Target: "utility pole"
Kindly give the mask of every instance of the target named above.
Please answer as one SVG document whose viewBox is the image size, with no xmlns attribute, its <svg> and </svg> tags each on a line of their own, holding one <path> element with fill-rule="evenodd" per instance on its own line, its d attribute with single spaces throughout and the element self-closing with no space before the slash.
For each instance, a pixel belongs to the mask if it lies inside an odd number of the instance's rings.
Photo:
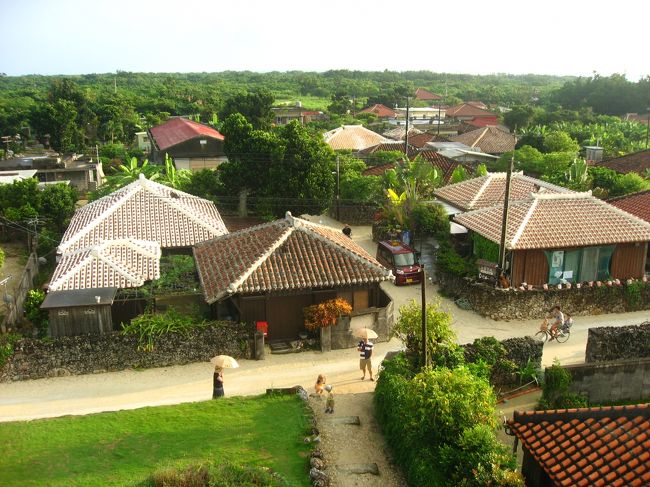
<svg viewBox="0 0 650 487">
<path fill-rule="evenodd" d="M 408 144 L 409 122 L 409 96 L 407 96 L 406 99 L 406 111 L 405 140 L 404 151 L 406 158 L 407 162 L 409 160 L 408 153 Z"/>
<path fill-rule="evenodd" d="M 428 365 L 427 348 L 427 326 L 426 317 L 427 319 L 426 310 L 426 276 L 424 266 L 422 266 L 421 271 L 422 275 L 421 286 L 421 304 L 422 326 L 422 367 L 426 367 Z"/>
<path fill-rule="evenodd" d="M 340 221 L 340 159 L 337 154 L 336 161 L 336 217 L 337 221 Z"/>
<path fill-rule="evenodd" d="M 514 148 L 512 155 L 506 178 L 505 188 L 504 203 L 500 244 L 499 249 L 499 257 L 497 277 L 497 284 L 499 284 L 499 277 L 504 274 L 506 259 L 506 239 L 508 219 L 511 178 L 514 167 Z M 515 147 L 516 145 L 516 136 L 515 138 Z"/>
<path fill-rule="evenodd" d="M 650 134 L 650 108 L 647 108 L 646 111 L 648 112 L 647 115 L 647 122 L 646 139 L 645 148 L 648 149 Z"/>
</svg>

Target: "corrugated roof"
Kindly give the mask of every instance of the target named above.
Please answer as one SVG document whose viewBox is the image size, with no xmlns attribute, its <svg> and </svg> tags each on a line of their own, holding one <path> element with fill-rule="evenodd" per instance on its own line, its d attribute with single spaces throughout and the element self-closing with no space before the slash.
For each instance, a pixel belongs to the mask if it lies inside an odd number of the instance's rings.
<svg viewBox="0 0 650 487">
<path fill-rule="evenodd" d="M 158 242 L 131 239 L 110 240 L 98 245 L 77 250 L 64 254 L 59 261 L 49 284 L 49 290 L 54 291 L 93 288 L 115 287 L 120 288 L 131 288 L 143 286 L 144 282 L 160 278 L 160 261 L 161 251 Z"/>
<path fill-rule="evenodd" d="M 538 193 L 525 200 L 511 201 L 509 207 L 508 222 L 506 232 L 506 249 L 547 249 L 591 246 L 650 241 L 650 224 L 594 197 L 589 193 L 543 194 Z M 504 208 L 500 205 L 457 215 L 453 218 L 456 222 L 496 243 L 500 242 Z"/>
<path fill-rule="evenodd" d="M 494 126 L 490 126 L 481 128 L 455 136 L 451 137 L 451 141 L 460 142 L 471 147 L 478 147 L 483 152 L 490 154 L 500 154 L 514 150 L 516 143 L 516 137 Z"/>
<path fill-rule="evenodd" d="M 105 305 L 112 305 L 118 288 L 99 288 L 97 289 L 87 289 L 60 291 L 49 292 L 46 296 L 41 306 L 41 309 L 46 309 L 68 307 Z"/>
<path fill-rule="evenodd" d="M 213 128 L 181 117 L 171 119 L 163 124 L 150 129 L 152 137 L 155 143 L 160 150 L 164 150 L 183 142 L 199 137 L 208 137 L 220 140 L 224 140 L 224 136 Z"/>
<path fill-rule="evenodd" d="M 349 149 L 352 150 L 360 150 L 389 141 L 386 138 L 360 125 L 346 125 L 337 128 L 323 134 L 325 141 L 332 149 L 337 150 Z"/>
<path fill-rule="evenodd" d="M 521 440 L 523 446 L 548 475 L 554 485 L 570 487 L 646 487 L 650 485 L 650 404 L 543 411 L 515 412 L 512 419 L 507 421 L 507 428 Z"/>
<path fill-rule="evenodd" d="M 236 232 L 199 244 L 193 250 L 207 303 L 211 303 L 235 293 L 246 294 L 358 285 L 390 279 L 390 272 L 351 239 L 339 231 L 294 217 L 289 214 L 283 219 Z"/>
<path fill-rule="evenodd" d="M 640 218 L 650 223 L 650 190 L 646 190 L 641 192 L 608 200 L 609 203 L 616 207 Z"/>
<path fill-rule="evenodd" d="M 189 247 L 199 242 L 228 233 L 219 213 L 212 202 L 146 179 L 143 175 L 138 180 L 100 199 L 83 206 L 76 211 L 63 237 L 58 249 L 61 253 L 100 244 L 108 240 L 127 238 L 155 241 L 163 248 Z"/>
<path fill-rule="evenodd" d="M 489 173 L 489 174 L 450 185 L 437 189 L 434 193 L 436 197 L 464 211 L 476 210 L 498 204 L 502 206 L 505 194 L 506 173 Z M 519 200 L 529 197 L 531 193 L 543 192 L 558 193 L 572 193 L 572 191 L 519 173 L 513 173 L 511 180 L 510 200 Z"/>
</svg>

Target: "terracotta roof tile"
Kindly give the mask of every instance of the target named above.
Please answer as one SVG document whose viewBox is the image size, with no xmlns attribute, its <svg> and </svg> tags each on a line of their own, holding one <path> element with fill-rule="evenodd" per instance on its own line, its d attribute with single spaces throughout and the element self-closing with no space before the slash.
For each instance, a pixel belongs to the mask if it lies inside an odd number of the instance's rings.
<svg viewBox="0 0 650 487">
<path fill-rule="evenodd" d="M 360 111 L 360 113 L 372 113 L 376 115 L 380 118 L 396 118 L 396 112 L 382 104 L 375 104 Z"/>
<path fill-rule="evenodd" d="M 608 168 L 623 174 L 631 172 L 635 172 L 642 175 L 650 168 L 650 149 L 646 149 L 641 151 L 615 158 L 614 158 L 599 162 L 596 165 Z"/>
<path fill-rule="evenodd" d="M 160 278 L 159 264 L 161 252 L 158 242 L 129 239 L 108 241 L 98 245 L 81 249 L 64 254 L 59 261 L 49 284 L 49 291 L 112 287 L 121 288 L 140 287 L 147 281 Z"/>
<path fill-rule="evenodd" d="M 380 165 L 369 167 L 361 173 L 364 176 L 378 176 L 383 175 L 387 171 L 395 167 L 395 163 L 388 163 Z"/>
<path fill-rule="evenodd" d="M 421 88 L 417 88 L 415 94 L 415 98 L 418 100 L 426 100 L 424 101 L 433 100 L 441 100 L 443 97 L 440 95 L 431 92 L 425 89 Z"/>
<path fill-rule="evenodd" d="M 637 193 L 608 200 L 610 204 L 644 220 L 650 222 L 650 190 Z"/>
<path fill-rule="evenodd" d="M 76 211 L 63 237 L 58 249 L 61 253 L 103 243 L 108 240 L 128 238 L 155 241 L 163 248 L 190 247 L 199 242 L 224 234 L 228 232 L 215 206 L 212 202 L 168 187 L 142 177 L 140 179 L 100 199 L 83 206 Z"/>
<path fill-rule="evenodd" d="M 360 125 L 344 125 L 323 134 L 325 141 L 332 149 L 339 150 L 347 149 L 354 150 L 360 150 L 381 143 L 387 142 L 386 138 Z"/>
<path fill-rule="evenodd" d="M 417 134 L 413 135 L 409 135 L 409 144 L 410 144 L 418 148 L 422 148 L 426 146 L 427 143 L 436 139 L 436 135 L 424 132 L 426 133 Z"/>
<path fill-rule="evenodd" d="M 366 148 L 359 151 L 358 150 L 359 154 L 364 155 L 373 154 L 379 151 L 395 151 L 404 152 L 404 145 L 405 145 L 403 141 L 396 141 L 390 140 Z M 417 148 L 409 144 L 408 148 L 408 152 L 409 158 L 417 154 Z"/>
<path fill-rule="evenodd" d="M 443 184 L 448 184 L 452 176 L 455 169 L 460 166 L 464 167 L 470 175 L 473 171 L 471 167 L 447 157 L 433 150 L 423 150 L 418 153 L 418 155 L 431 163 L 441 174 Z"/>
<path fill-rule="evenodd" d="M 197 266 L 207 302 L 212 303 L 226 296 L 237 293 L 248 294 L 356 285 L 382 281 L 390 278 L 390 272 L 351 239 L 339 231 L 287 215 L 286 218 L 222 236 L 195 246 L 194 250 Z"/>
<path fill-rule="evenodd" d="M 406 131 L 405 126 L 399 126 L 389 130 L 383 133 L 384 136 L 390 139 L 395 140 L 404 140 Z M 413 136 L 418 135 L 423 133 L 422 131 L 414 127 L 409 127 L 409 139 Z"/>
<path fill-rule="evenodd" d="M 506 232 L 506 248 L 511 249 L 547 249 L 569 247 L 578 247 L 650 241 L 650 224 L 606 203 L 586 193 L 548 194 L 536 193 L 526 200 L 511 201 Z M 456 215 L 453 220 L 469 229 L 497 243 L 500 241 L 503 212 L 501 205 L 491 207 Z"/>
<path fill-rule="evenodd" d="M 455 142 L 460 142 L 470 147 L 481 149 L 482 152 L 489 154 L 500 154 L 515 150 L 516 140 L 515 136 L 495 126 L 489 126 L 474 130 L 452 137 L 451 140 Z"/>
<path fill-rule="evenodd" d="M 515 412 L 513 418 L 507 422 L 508 429 L 522 441 L 523 446 L 547 473 L 556 486 L 650 486 L 650 440 L 647 433 L 650 429 L 650 403 L 635 406 L 590 408 L 566 410 Z M 573 444 L 579 448 L 564 448 L 568 444 Z"/>
<path fill-rule="evenodd" d="M 495 114 L 479 107 L 471 103 L 463 103 L 458 105 L 453 106 L 446 109 L 446 116 L 449 117 L 495 117 Z"/>
<path fill-rule="evenodd" d="M 153 139 L 160 150 L 164 150 L 180 143 L 199 137 L 208 137 L 220 140 L 224 140 L 224 136 L 213 128 L 184 118 L 174 118 L 158 126 L 150 128 L 150 132 Z"/>
<path fill-rule="evenodd" d="M 435 191 L 436 197 L 464 211 L 474 210 L 491 206 L 498 204 L 502 205 L 505 193 L 506 173 L 490 173 L 487 175 L 471 179 L 458 183 L 446 186 Z M 527 198 L 534 192 L 559 193 L 569 193 L 573 191 L 518 173 L 514 173 L 511 180 L 511 191 L 510 196 L 511 200 L 515 200 Z"/>
</svg>

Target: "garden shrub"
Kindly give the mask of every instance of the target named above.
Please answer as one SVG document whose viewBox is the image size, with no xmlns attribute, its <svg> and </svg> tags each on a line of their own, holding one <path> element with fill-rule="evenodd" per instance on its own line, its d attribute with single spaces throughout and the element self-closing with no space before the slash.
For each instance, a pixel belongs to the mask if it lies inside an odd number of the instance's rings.
<svg viewBox="0 0 650 487">
<path fill-rule="evenodd" d="M 283 487 L 289 485 L 279 474 L 263 467 L 256 467 L 236 465 L 221 461 L 208 464 L 201 464 L 182 467 L 167 467 L 156 471 L 144 482 L 144 486 L 151 487 L 210 487 L 214 486 L 225 487 L 253 486 L 276 487 Z"/>
<path fill-rule="evenodd" d="M 577 394 L 569 392 L 569 387 L 572 381 L 571 374 L 556 361 L 551 367 L 546 369 L 544 380 L 542 396 L 539 403 L 539 409 L 558 409 L 588 407 L 586 399 Z"/>
<path fill-rule="evenodd" d="M 439 240 L 449 240 L 450 226 L 449 218 L 445 211 L 443 206 L 439 204 L 419 203 L 414 206 L 411 212 L 411 217 L 417 233 L 422 236 L 434 236 Z"/>
<path fill-rule="evenodd" d="M 45 293 L 41 290 L 30 290 L 26 295 L 24 303 L 24 309 L 26 318 L 30 321 L 38 333 L 38 337 L 42 338 L 47 335 L 49 322 L 48 321 L 48 315 L 47 311 L 41 309 L 40 307 L 45 298 Z"/>
<path fill-rule="evenodd" d="M 437 253 L 436 261 L 437 269 L 455 276 L 462 277 L 474 276 L 478 273 L 474 263 L 463 258 L 451 245 L 443 244 L 440 247 Z"/>
<path fill-rule="evenodd" d="M 10 333 L 6 334 L 0 334 L 0 369 L 2 368 L 9 358 L 13 355 L 14 351 L 14 344 L 23 337 L 19 334 Z"/>
<path fill-rule="evenodd" d="M 188 255 L 169 255 L 161 257 L 160 264 L 160 278 L 152 282 L 154 287 L 158 292 L 162 291 L 166 292 L 191 291 L 196 291 L 200 286 L 197 276 L 196 265 L 193 257 Z"/>
<path fill-rule="evenodd" d="M 342 315 L 347 315 L 351 313 L 352 307 L 345 299 L 339 298 L 335 298 L 321 303 L 305 307 L 303 311 L 305 318 L 305 328 L 310 331 L 314 331 L 323 328 L 337 324 L 338 318 Z"/>
</svg>

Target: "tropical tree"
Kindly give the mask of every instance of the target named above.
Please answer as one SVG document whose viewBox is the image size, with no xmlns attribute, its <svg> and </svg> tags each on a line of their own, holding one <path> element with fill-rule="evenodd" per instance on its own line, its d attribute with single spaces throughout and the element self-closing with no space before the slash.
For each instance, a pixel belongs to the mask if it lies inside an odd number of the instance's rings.
<svg viewBox="0 0 650 487">
<path fill-rule="evenodd" d="M 162 184 L 177 189 L 183 188 L 188 182 L 191 175 L 190 171 L 185 169 L 177 170 L 171 157 L 166 152 L 165 157 L 165 161 L 163 173 L 158 175 L 157 180 Z"/>
</svg>

